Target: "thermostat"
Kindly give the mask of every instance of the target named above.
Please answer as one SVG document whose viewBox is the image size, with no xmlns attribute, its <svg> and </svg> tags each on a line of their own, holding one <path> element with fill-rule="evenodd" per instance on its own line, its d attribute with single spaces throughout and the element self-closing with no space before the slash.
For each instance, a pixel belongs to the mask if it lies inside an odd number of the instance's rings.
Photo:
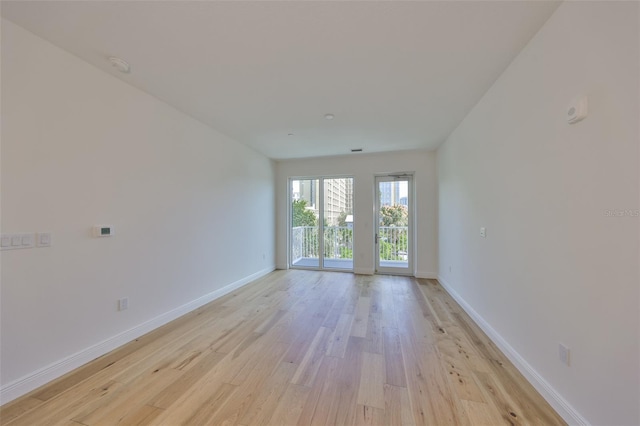
<svg viewBox="0 0 640 426">
<path fill-rule="evenodd" d="M 101 225 L 97 226 L 93 226 L 93 233 L 95 237 L 108 237 L 113 235 L 114 231 L 113 227 L 108 225 Z"/>
</svg>

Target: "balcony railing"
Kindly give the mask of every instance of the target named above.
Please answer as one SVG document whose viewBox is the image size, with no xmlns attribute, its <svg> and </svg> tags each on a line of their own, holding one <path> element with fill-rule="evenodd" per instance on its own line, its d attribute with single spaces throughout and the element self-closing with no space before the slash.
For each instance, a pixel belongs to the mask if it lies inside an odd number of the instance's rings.
<svg viewBox="0 0 640 426">
<path fill-rule="evenodd" d="M 293 263 L 296 263 L 299 259 L 306 258 L 318 258 L 318 228 L 314 226 L 300 226 L 292 228 L 292 255 Z"/>
<path fill-rule="evenodd" d="M 379 229 L 379 241 L 380 261 L 407 261 L 408 257 L 408 227 L 404 226 L 381 226 Z"/>
<path fill-rule="evenodd" d="M 353 231 L 350 227 L 334 226 L 326 226 L 324 229 L 324 259 L 353 259 Z M 292 228 L 292 256 L 294 263 L 301 258 L 319 258 L 319 253 L 318 228 L 311 226 L 302 226 Z"/>
<path fill-rule="evenodd" d="M 380 261 L 406 261 L 408 250 L 408 226 L 388 226 L 379 228 Z M 353 231 L 351 227 L 333 226 L 325 226 L 324 231 L 324 259 L 353 259 Z M 319 258 L 318 227 L 310 226 L 292 227 L 292 258 L 294 263 L 303 258 Z"/>
</svg>

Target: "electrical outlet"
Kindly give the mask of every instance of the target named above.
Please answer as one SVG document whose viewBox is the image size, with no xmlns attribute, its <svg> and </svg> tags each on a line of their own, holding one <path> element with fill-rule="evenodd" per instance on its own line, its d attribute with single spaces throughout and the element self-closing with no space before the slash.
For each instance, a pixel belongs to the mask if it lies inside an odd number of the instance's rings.
<svg viewBox="0 0 640 426">
<path fill-rule="evenodd" d="M 560 361 L 564 364 L 568 366 L 570 365 L 570 349 L 566 346 L 562 344 L 559 344 L 558 350 L 559 356 Z"/>
<path fill-rule="evenodd" d="M 128 309 L 129 304 L 129 300 L 128 297 L 124 297 L 126 298 L 119 299 L 118 302 L 118 310 L 121 311 Z"/>
</svg>

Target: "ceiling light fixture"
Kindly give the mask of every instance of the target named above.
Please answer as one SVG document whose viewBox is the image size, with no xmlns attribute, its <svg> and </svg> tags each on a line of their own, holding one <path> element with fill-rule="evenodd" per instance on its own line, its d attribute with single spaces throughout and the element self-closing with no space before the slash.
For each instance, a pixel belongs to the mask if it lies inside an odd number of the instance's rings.
<svg viewBox="0 0 640 426">
<path fill-rule="evenodd" d="M 131 67 L 129 63 L 120 58 L 116 57 L 109 57 L 108 59 L 112 66 L 122 73 L 129 74 L 131 71 Z"/>
<path fill-rule="evenodd" d="M 335 118 L 334 114 L 328 113 L 323 117 L 327 120 L 331 120 Z"/>
</svg>

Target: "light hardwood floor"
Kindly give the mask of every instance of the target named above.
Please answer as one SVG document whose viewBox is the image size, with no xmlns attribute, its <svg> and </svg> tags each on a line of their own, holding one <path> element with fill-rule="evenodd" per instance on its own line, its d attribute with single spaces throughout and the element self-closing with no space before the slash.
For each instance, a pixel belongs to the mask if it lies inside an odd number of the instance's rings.
<svg viewBox="0 0 640 426">
<path fill-rule="evenodd" d="M 292 270 L 275 272 L 134 341 L 1 408 L 0 420 L 3 425 L 112 425 L 116 424 L 211 425 L 314 425 L 318 424 L 431 425 L 566 424 L 435 281 L 393 276 L 361 276 L 345 273 Z"/>
</svg>

